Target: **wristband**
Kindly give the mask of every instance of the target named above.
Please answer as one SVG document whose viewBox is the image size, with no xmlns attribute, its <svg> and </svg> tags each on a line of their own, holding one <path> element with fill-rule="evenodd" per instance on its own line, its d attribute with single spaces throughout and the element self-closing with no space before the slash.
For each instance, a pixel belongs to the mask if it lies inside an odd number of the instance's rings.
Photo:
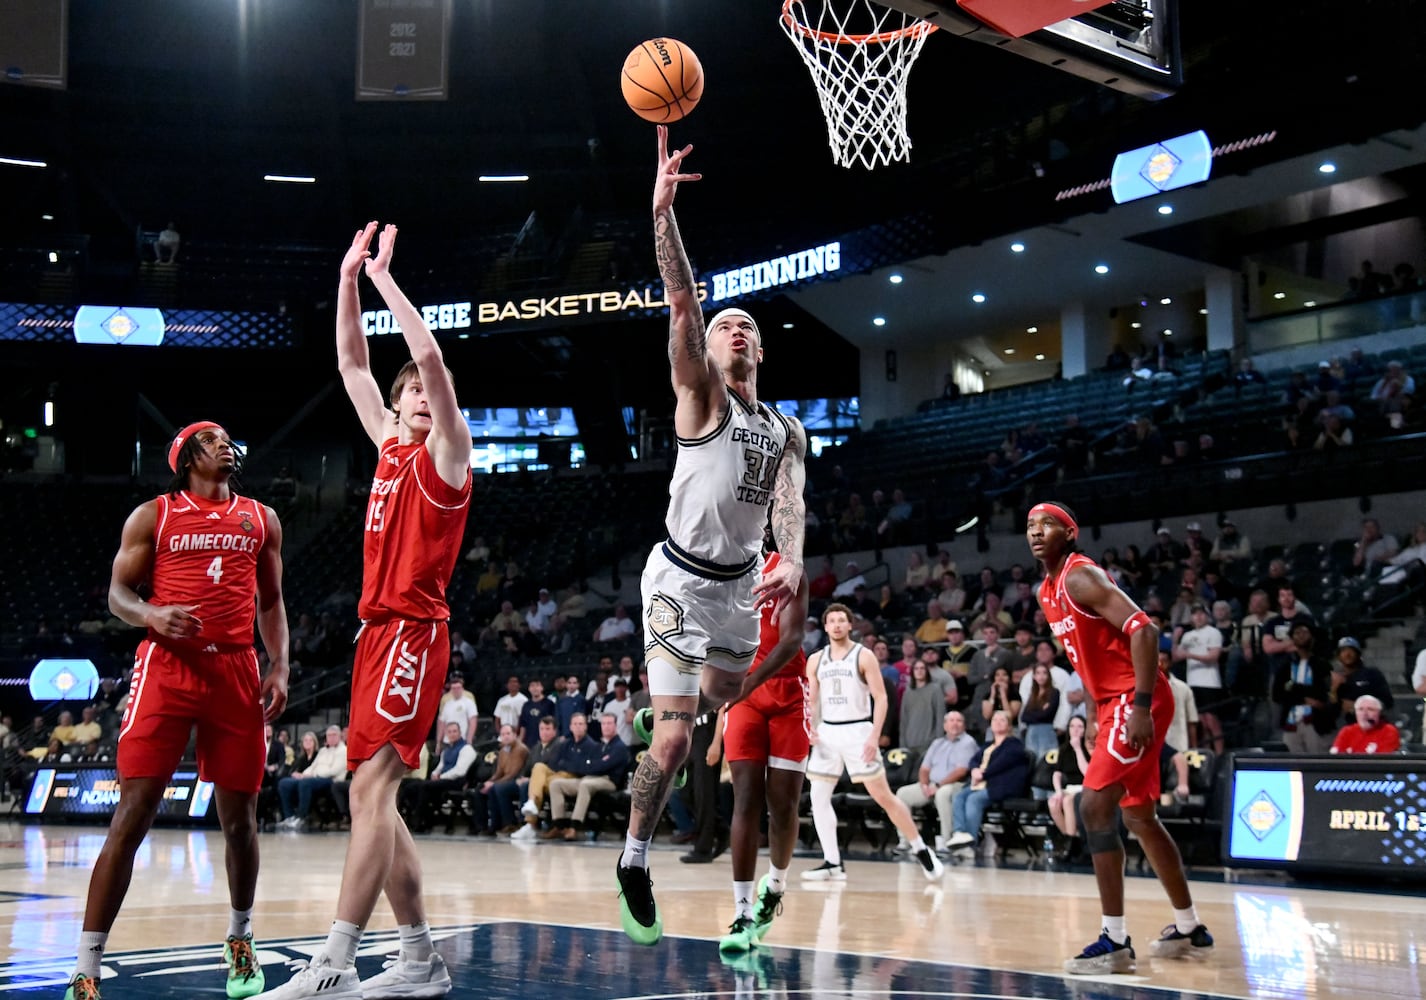
<svg viewBox="0 0 1426 1000">
<path fill-rule="evenodd" d="M 1141 708 L 1148 709 L 1152 707 L 1153 693 L 1135 692 L 1133 699 L 1133 706 L 1137 709 Z"/>
<path fill-rule="evenodd" d="M 1151 621 L 1145 612 L 1138 610 L 1127 619 L 1121 627 L 1121 631 L 1127 636 L 1131 636 L 1142 627 L 1151 624 Z"/>
</svg>

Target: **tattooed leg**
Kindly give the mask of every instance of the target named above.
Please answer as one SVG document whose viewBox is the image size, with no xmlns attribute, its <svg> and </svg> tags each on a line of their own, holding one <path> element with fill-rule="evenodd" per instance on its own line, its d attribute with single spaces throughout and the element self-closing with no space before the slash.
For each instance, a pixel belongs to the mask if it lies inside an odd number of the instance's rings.
<svg viewBox="0 0 1426 1000">
<path fill-rule="evenodd" d="M 697 698 L 654 695 L 652 701 L 654 722 L 652 743 L 636 769 L 631 785 L 629 835 L 645 841 L 652 837 L 670 793 L 675 775 L 688 757 Z"/>
</svg>

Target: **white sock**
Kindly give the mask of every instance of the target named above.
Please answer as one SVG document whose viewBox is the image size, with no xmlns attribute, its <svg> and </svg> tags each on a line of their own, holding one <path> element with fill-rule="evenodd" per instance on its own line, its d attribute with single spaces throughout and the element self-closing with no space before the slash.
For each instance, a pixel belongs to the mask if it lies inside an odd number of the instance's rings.
<svg viewBox="0 0 1426 1000">
<path fill-rule="evenodd" d="M 837 838 L 837 819 L 832 804 L 834 783 L 814 779 L 811 783 L 811 802 L 814 824 L 823 852 L 825 861 L 833 866 L 841 864 L 840 850 Z"/>
<path fill-rule="evenodd" d="M 353 923 L 337 920 L 332 925 L 323 953 L 332 967 L 338 970 L 354 969 L 354 962 L 363 928 Z"/>
<path fill-rule="evenodd" d="M 230 917 L 227 935 L 235 938 L 252 937 L 252 909 L 240 910 L 230 908 Z"/>
<path fill-rule="evenodd" d="M 910 849 L 912 853 L 918 853 L 927 848 L 923 837 L 917 836 L 914 840 L 910 842 Z"/>
<path fill-rule="evenodd" d="M 1181 934 L 1190 934 L 1200 923 L 1195 906 L 1191 904 L 1187 909 L 1173 909 L 1175 927 Z"/>
<path fill-rule="evenodd" d="M 733 892 L 735 904 L 735 917 L 751 917 L 753 913 L 753 901 L 754 881 L 740 881 L 734 880 L 733 885 Z"/>
<path fill-rule="evenodd" d="M 780 893 L 786 891 L 786 884 L 788 869 L 774 866 L 770 866 L 768 876 L 768 889 L 772 892 Z"/>
<path fill-rule="evenodd" d="M 109 933 L 82 931 L 80 936 L 75 974 L 93 978 L 99 977 L 102 963 L 102 958 Z"/>
<path fill-rule="evenodd" d="M 620 862 L 621 867 L 636 867 L 648 869 L 648 852 L 650 839 L 641 840 L 630 834 L 626 834 L 626 844 Z"/>
<path fill-rule="evenodd" d="M 1126 921 L 1124 915 L 1114 916 L 1102 915 L 1102 926 L 1105 934 L 1116 944 L 1123 944 L 1127 941 Z"/>
<path fill-rule="evenodd" d="M 400 944 L 400 956 L 406 961 L 427 961 L 433 952 L 433 946 L 428 923 L 423 921 L 415 924 L 399 926 Z"/>
</svg>

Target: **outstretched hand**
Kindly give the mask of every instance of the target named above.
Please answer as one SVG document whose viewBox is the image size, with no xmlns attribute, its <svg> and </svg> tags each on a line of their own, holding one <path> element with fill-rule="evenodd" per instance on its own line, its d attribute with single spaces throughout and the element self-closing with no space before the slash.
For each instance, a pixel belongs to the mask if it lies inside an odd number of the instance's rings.
<svg viewBox="0 0 1426 1000">
<path fill-rule="evenodd" d="M 668 128 L 660 124 L 657 128 L 658 148 L 658 169 L 653 200 L 653 210 L 655 215 L 659 215 L 669 210 L 672 206 L 678 183 L 682 181 L 698 181 L 703 176 L 699 173 L 685 173 L 680 170 L 683 159 L 694 150 L 691 144 L 671 154 L 668 151 Z"/>
<path fill-rule="evenodd" d="M 340 274 L 343 279 L 355 279 L 358 275 L 363 262 L 370 257 L 369 248 L 371 239 L 378 224 L 375 220 L 367 224 L 363 229 L 357 231 L 341 263 Z"/>
<path fill-rule="evenodd" d="M 754 604 L 760 606 L 766 603 L 774 604 L 773 615 L 775 620 L 797 594 L 801 582 L 803 571 L 803 565 L 781 558 L 773 569 L 764 574 L 760 582 L 753 587 Z"/>
<path fill-rule="evenodd" d="M 396 225 L 388 223 L 382 229 L 378 238 L 378 251 L 376 257 L 367 259 L 366 264 L 366 273 L 368 277 L 374 277 L 388 273 L 396 237 L 398 231 Z M 372 223 L 369 228 L 374 227 L 376 223 Z"/>
</svg>

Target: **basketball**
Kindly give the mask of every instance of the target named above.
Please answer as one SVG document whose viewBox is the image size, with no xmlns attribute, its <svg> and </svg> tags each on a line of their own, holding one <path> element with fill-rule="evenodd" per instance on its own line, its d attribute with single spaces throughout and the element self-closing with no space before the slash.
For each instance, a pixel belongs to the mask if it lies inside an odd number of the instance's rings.
<svg viewBox="0 0 1426 1000">
<path fill-rule="evenodd" d="M 669 38 L 654 38 L 642 43 L 631 51 L 624 62 L 621 78 L 623 96 L 631 109 L 642 118 L 653 123 L 666 124 L 680 120 L 695 108 L 702 95 L 704 86 L 703 70 L 696 54 L 685 43 Z"/>
</svg>

